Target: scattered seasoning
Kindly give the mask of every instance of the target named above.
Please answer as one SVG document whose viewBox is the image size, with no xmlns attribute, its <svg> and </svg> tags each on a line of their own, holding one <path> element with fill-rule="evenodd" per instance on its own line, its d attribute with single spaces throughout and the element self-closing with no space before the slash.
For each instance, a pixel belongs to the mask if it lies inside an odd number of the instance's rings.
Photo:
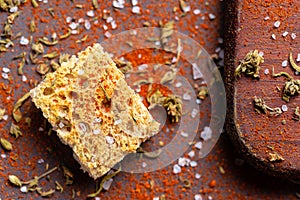
<svg viewBox="0 0 300 200">
<path fill-rule="evenodd" d="M 92 0 L 92 4 L 95 9 L 98 9 L 99 5 L 98 4 L 98 0 Z"/>
<path fill-rule="evenodd" d="M 133 69 L 132 64 L 132 63 L 128 61 L 124 61 L 120 59 L 115 59 L 113 60 L 116 65 L 118 68 L 119 69 L 120 69 L 123 74 L 125 74 L 129 71 Z"/>
<path fill-rule="evenodd" d="M 268 158 L 270 162 L 280 161 L 284 161 L 284 158 L 276 152 L 272 153 L 269 153 L 269 158 Z"/>
<path fill-rule="evenodd" d="M 34 20 L 31 20 L 29 27 L 31 33 L 35 32 L 36 31 L 36 27 L 35 22 Z"/>
<path fill-rule="evenodd" d="M 34 8 L 37 8 L 39 6 L 36 0 L 31 0 L 31 3 Z"/>
<path fill-rule="evenodd" d="M 298 72 L 300 72 L 300 66 L 297 65 L 294 60 L 292 54 L 292 52 L 290 52 L 289 56 L 289 60 L 292 67 L 292 68 Z"/>
<path fill-rule="evenodd" d="M 59 55 L 56 51 L 54 52 L 53 52 L 43 55 L 43 58 L 46 58 L 51 59 L 57 57 Z"/>
<path fill-rule="evenodd" d="M 22 133 L 19 126 L 14 124 L 15 123 L 12 123 L 10 129 L 10 134 L 11 134 L 15 136 L 17 138 L 20 136 L 22 136 Z"/>
<path fill-rule="evenodd" d="M 95 197 L 99 195 L 103 188 L 103 184 L 107 181 L 115 176 L 121 171 L 121 167 L 118 167 L 120 168 L 116 171 L 110 174 L 108 174 L 102 178 L 102 179 L 99 185 L 99 189 L 94 193 L 88 195 L 89 198 L 91 198 Z"/>
<path fill-rule="evenodd" d="M 66 185 L 72 185 L 74 181 L 74 176 L 73 174 L 66 166 L 62 165 L 63 172 L 64 176 L 66 179 Z"/>
<path fill-rule="evenodd" d="M 10 151 L 12 150 L 12 144 L 7 140 L 3 138 L 0 138 L 0 141 L 1 145 L 5 150 Z"/>
<path fill-rule="evenodd" d="M 184 0 L 179 0 L 180 7 L 183 12 L 186 13 L 190 11 L 190 6 L 188 6 Z"/>
<path fill-rule="evenodd" d="M 163 150 L 159 149 L 158 150 L 150 152 L 146 152 L 146 150 L 143 154 L 143 155 L 149 158 L 153 158 L 151 159 L 158 158 L 159 157 L 162 151 Z"/>
<path fill-rule="evenodd" d="M 72 30 L 70 29 L 67 30 L 69 31 L 65 34 L 60 36 L 59 39 L 62 39 L 60 40 L 68 38 L 72 33 Z"/>
<path fill-rule="evenodd" d="M 39 74 L 44 75 L 50 70 L 50 66 L 48 64 L 42 63 L 38 65 L 36 69 Z"/>
<path fill-rule="evenodd" d="M 268 110 L 270 114 L 272 116 L 274 116 L 272 115 L 277 116 L 282 113 L 282 110 L 278 107 L 272 108 L 266 105 L 265 101 L 261 98 L 259 98 L 255 96 L 253 100 L 255 111 L 260 114 L 262 110 L 262 112 L 265 114 L 267 114 Z"/>
<path fill-rule="evenodd" d="M 223 167 L 221 166 L 219 166 L 219 171 L 221 174 L 225 174 L 226 173 Z"/>
<path fill-rule="evenodd" d="M 32 44 L 32 47 L 31 47 L 34 52 L 40 54 L 44 53 L 44 48 L 42 44 L 40 43 L 36 43 Z"/>
<path fill-rule="evenodd" d="M 57 190 L 61 192 L 65 191 L 64 190 L 61 184 L 57 181 L 55 181 L 56 189 Z"/>
<path fill-rule="evenodd" d="M 11 183 L 16 186 L 21 187 L 22 185 L 22 183 L 18 177 L 14 175 L 9 175 L 8 178 L 10 183 Z"/>
<path fill-rule="evenodd" d="M 0 108 L 0 122 L 2 120 L 5 114 L 6 110 L 2 108 Z"/>
<path fill-rule="evenodd" d="M 236 69 L 235 72 L 235 76 L 240 77 L 241 75 L 241 73 L 245 73 L 247 76 L 251 76 L 253 78 L 259 78 L 259 76 L 260 64 L 264 63 L 264 57 L 259 54 L 258 50 L 253 50 L 255 51 L 251 51 L 248 53 L 247 54 L 243 60 L 241 60 L 239 65 Z"/>
<path fill-rule="evenodd" d="M 169 95 L 169 96 L 164 98 L 163 104 L 162 104 L 165 109 L 166 109 L 167 113 L 167 115 L 171 123 L 177 123 L 182 114 L 182 101 L 180 97 L 175 95 Z"/>
<path fill-rule="evenodd" d="M 199 91 L 197 95 L 198 98 L 202 100 L 203 100 L 207 97 L 209 93 L 208 94 L 208 90 L 207 86 L 201 86 L 199 89 Z"/>
<path fill-rule="evenodd" d="M 282 76 L 285 76 L 287 80 L 284 86 L 282 99 L 287 102 L 289 102 L 291 96 L 294 96 L 299 94 L 300 92 L 300 80 L 296 80 L 286 72 L 280 72 L 276 74 L 275 75 L 274 68 L 273 66 L 273 70 L 272 75 L 274 78 Z"/>
<path fill-rule="evenodd" d="M 49 197 L 55 193 L 55 190 L 54 189 L 50 189 L 47 191 L 42 191 L 42 188 L 38 187 L 37 188 L 36 190 L 38 194 L 42 197 Z"/>
<path fill-rule="evenodd" d="M 294 115 L 292 119 L 296 121 L 300 121 L 300 110 L 298 105 L 295 110 L 293 115 Z"/>
<path fill-rule="evenodd" d="M 13 113 L 13 117 L 16 122 L 19 122 L 21 120 L 22 116 L 20 109 L 20 108 L 25 101 L 30 97 L 30 93 L 28 92 L 26 93 L 25 93 L 23 97 L 20 98 L 14 106 L 12 113 Z"/>
<path fill-rule="evenodd" d="M 169 21 L 171 22 L 167 22 L 166 24 L 160 26 L 162 27 L 161 32 L 160 40 L 163 48 L 164 48 L 164 44 L 167 42 L 167 38 L 171 36 L 172 35 L 174 31 L 173 32 L 174 26 L 174 21 Z"/>
<path fill-rule="evenodd" d="M 56 45 L 58 42 L 58 40 L 55 40 L 51 42 L 52 41 L 50 41 L 46 38 L 39 38 L 39 40 L 37 40 L 45 45 L 50 46 Z"/>
</svg>

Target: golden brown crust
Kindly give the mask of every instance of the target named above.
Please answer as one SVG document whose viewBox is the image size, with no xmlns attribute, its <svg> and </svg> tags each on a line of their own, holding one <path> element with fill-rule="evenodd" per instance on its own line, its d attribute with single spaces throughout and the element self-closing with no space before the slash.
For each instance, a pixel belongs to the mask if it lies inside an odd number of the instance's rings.
<svg viewBox="0 0 300 200">
<path fill-rule="evenodd" d="M 141 101 L 139 96 L 128 86 L 121 71 L 117 68 L 108 54 L 104 52 L 102 48 L 99 44 L 95 44 L 93 47 L 89 47 L 85 50 L 79 53 L 78 57 L 73 56 L 53 73 L 47 74 L 44 80 L 36 88 L 32 89 L 30 93 L 33 101 L 37 107 L 41 109 L 45 118 L 47 118 L 63 143 L 67 144 L 74 150 L 74 156 L 81 165 L 82 169 L 95 179 L 101 176 L 111 169 L 114 165 L 123 159 L 125 155 L 136 150 L 142 142 L 158 132 L 159 123 L 155 121 Z"/>
</svg>

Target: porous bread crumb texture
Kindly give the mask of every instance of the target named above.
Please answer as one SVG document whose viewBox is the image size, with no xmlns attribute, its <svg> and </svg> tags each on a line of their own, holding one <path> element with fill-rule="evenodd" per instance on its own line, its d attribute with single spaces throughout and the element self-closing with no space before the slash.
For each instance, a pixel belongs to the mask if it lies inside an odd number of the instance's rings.
<svg viewBox="0 0 300 200">
<path fill-rule="evenodd" d="M 36 106 L 41 109 L 45 118 L 47 118 L 63 143 L 67 144 L 73 149 L 75 159 L 80 163 L 83 170 L 88 172 L 90 176 L 96 179 L 108 172 L 113 166 L 123 159 L 125 155 L 136 150 L 140 145 L 144 141 L 158 132 L 159 123 L 155 121 L 141 101 L 140 97 L 128 86 L 121 71 L 116 66 L 108 54 L 104 52 L 100 44 L 96 44 L 92 47 L 89 47 L 76 56 L 72 56 L 68 61 L 63 63 L 55 72 L 47 74 L 44 80 L 35 88 L 30 91 L 32 99 Z"/>
</svg>

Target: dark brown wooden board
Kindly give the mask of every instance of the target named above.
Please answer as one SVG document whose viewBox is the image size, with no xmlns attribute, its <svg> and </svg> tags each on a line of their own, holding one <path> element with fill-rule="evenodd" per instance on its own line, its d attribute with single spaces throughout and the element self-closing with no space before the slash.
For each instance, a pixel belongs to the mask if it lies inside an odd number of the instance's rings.
<svg viewBox="0 0 300 200">
<path fill-rule="evenodd" d="M 288 59 L 290 51 L 293 52 L 295 61 L 300 50 L 300 25 L 299 21 L 300 17 L 300 0 L 294 0 L 287 1 L 281 0 L 259 1 L 247 0 L 231 0 L 226 3 L 225 46 L 225 77 L 227 97 L 227 122 L 226 129 L 237 149 L 252 165 L 270 174 L 295 180 L 300 180 L 300 122 L 292 119 L 296 106 L 300 106 L 300 95 L 293 97 L 288 103 L 282 100 L 282 91 L 285 81 L 284 77 L 272 78 L 272 66 L 276 72 L 283 71 L 287 72 L 296 79 L 300 79 L 300 76 L 296 76 L 289 62 L 287 67 L 282 67 L 282 62 Z M 264 58 L 265 62 L 261 65 L 260 76 L 259 80 L 244 76 L 238 78 L 234 76 L 235 69 L 248 52 L 256 49 L 264 53 Z M 254 109 L 253 100 L 254 96 L 261 97 L 265 100 L 266 104 L 271 107 L 281 107 L 286 104 L 289 110 L 276 117 L 265 114 L 258 114 Z M 282 156 L 284 161 L 271 162 L 268 155 L 275 152 Z M 280 25 L 277 29 L 274 25 L 275 21 L 280 21 Z M 296 38 L 292 39 L 291 33 L 296 33 Z M 286 31 L 289 33 L 285 38 L 282 34 Z M 269 69 L 269 74 L 265 74 L 265 69 Z M 272 34 L 276 35 L 276 39 L 272 38 Z M 282 123 L 284 119 L 286 124 Z"/>
</svg>

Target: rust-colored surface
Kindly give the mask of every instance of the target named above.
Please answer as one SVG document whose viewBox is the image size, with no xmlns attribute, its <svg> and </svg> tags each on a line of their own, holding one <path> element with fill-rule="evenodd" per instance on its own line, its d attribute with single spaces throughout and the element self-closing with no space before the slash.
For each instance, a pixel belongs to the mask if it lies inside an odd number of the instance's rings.
<svg viewBox="0 0 300 200">
<path fill-rule="evenodd" d="M 227 129 L 237 147 L 248 159 L 254 165 L 268 173 L 274 175 L 282 176 L 287 178 L 296 179 L 300 179 L 300 126 L 299 121 L 292 119 L 296 108 L 300 102 L 299 96 L 292 97 L 289 102 L 282 101 L 282 92 L 285 81 L 285 77 L 272 78 L 272 68 L 274 67 L 276 73 L 283 71 L 287 72 L 297 80 L 300 76 L 295 76 L 294 72 L 289 63 L 286 67 L 282 67 L 282 62 L 288 59 L 290 51 L 296 56 L 299 52 L 299 44 L 300 38 L 297 34 L 299 33 L 299 12 L 300 6 L 299 1 L 270 1 L 266 2 L 258 1 L 232 1 L 230 6 L 227 10 L 232 20 L 227 33 L 226 77 L 228 104 L 228 111 L 229 121 Z M 243 75 L 240 79 L 233 76 L 235 69 L 248 52 L 256 49 L 264 53 L 265 62 L 261 66 L 260 77 L 259 81 Z M 278 116 L 271 116 L 267 114 L 258 114 L 254 109 L 253 100 L 254 96 L 263 98 L 268 106 L 282 108 L 282 105 L 286 105 L 289 109 Z M 283 157 L 284 161 L 270 161 L 270 155 L 276 152 Z M 275 27 L 274 22 L 280 21 L 280 27 Z M 289 32 L 287 36 L 282 35 L 285 31 Z M 296 38 L 292 38 L 292 33 L 296 33 Z M 265 70 L 270 70 L 267 74 Z"/>
<path fill-rule="evenodd" d="M 50 127 L 42 116 L 41 112 L 28 100 L 22 107 L 23 118 L 19 124 L 21 128 L 23 135 L 17 139 L 8 133 L 11 123 L 15 123 L 11 116 L 13 106 L 20 97 L 33 86 L 34 80 L 41 81 L 41 76 L 36 73 L 36 65 L 27 62 L 23 70 L 28 81 L 23 82 L 21 76 L 17 74 L 17 66 L 20 61 L 11 59 L 22 52 L 30 52 L 30 46 L 19 46 L 19 39 L 15 39 L 15 47 L 10 47 L 8 51 L 0 53 L 0 67 L 2 71 L 4 67 L 10 68 L 9 80 L 1 79 L 1 108 L 5 108 L 9 118 L 0 121 L 1 137 L 5 138 L 13 144 L 13 149 L 10 153 L 0 148 L 0 199 L 43 199 L 35 192 L 25 194 L 8 182 L 8 174 L 16 174 L 23 180 L 27 180 L 44 172 L 48 163 L 50 168 L 64 164 L 72 171 L 75 176 L 74 185 L 65 185 L 65 179 L 61 170 L 51 174 L 50 180 L 42 179 L 41 184 L 45 190 L 56 187 L 54 181 L 59 181 L 64 188 L 63 192 L 56 191 L 50 199 L 86 199 L 86 195 L 95 191 L 96 182 L 81 170 L 77 162 L 73 159 L 71 149 L 61 143 L 55 133 L 48 135 L 47 131 Z M 299 192 L 299 186 L 290 182 L 273 178 L 259 172 L 246 163 L 243 159 L 233 148 L 226 134 L 222 134 L 218 143 L 211 153 L 204 159 L 195 158 L 198 165 L 193 168 L 189 167 L 183 168 L 179 175 L 173 175 L 172 170 L 173 165 L 151 173 L 139 174 L 120 173 L 115 178 L 109 191 L 102 191 L 99 196 L 102 199 L 151 199 L 165 195 L 166 199 L 193 199 L 196 194 L 201 194 L 203 199 L 297 199 L 296 193 Z M 108 10 L 119 25 L 113 31 L 108 24 L 108 31 L 113 34 L 132 28 L 143 27 L 143 23 L 147 21 L 153 26 L 157 26 L 160 20 L 166 22 L 178 16 L 179 20 L 175 22 L 175 29 L 188 35 L 203 45 L 208 52 L 213 54 L 218 46 L 223 47 L 218 42 L 218 38 L 222 36 L 222 19 L 223 14 L 222 5 L 219 1 L 204 1 L 200 0 L 188 2 L 192 10 L 182 18 L 178 1 L 138 1 L 141 8 L 141 15 L 132 14 L 130 2 L 126 1 L 125 8 L 113 10 L 112 1 L 99 2 L 99 6 L 94 15 L 98 18 L 99 24 L 93 24 L 90 30 L 86 30 L 81 26 L 79 35 L 73 35 L 66 39 L 62 40 L 55 46 L 46 48 L 46 52 L 58 51 L 73 54 L 95 42 L 104 40 L 103 25 L 107 23 L 102 18 L 104 10 Z M 32 35 L 35 42 L 41 35 L 50 38 L 54 31 L 59 35 L 66 34 L 68 27 L 66 17 L 90 19 L 86 16 L 86 12 L 93 9 L 91 1 L 50 1 L 46 3 L 39 2 L 39 8 L 33 8 L 30 1 L 19 7 L 22 12 L 13 25 L 14 34 L 20 32 L 27 38 Z M 204 125 L 209 125 L 210 105 L 209 97 L 201 105 L 201 111 L 200 132 Z M 28 26 L 31 19 L 35 19 L 38 31 L 30 34 Z M 2 31 L 8 13 L 1 11 L 0 16 L 0 26 Z M 190 188 L 183 188 L 182 179 L 188 179 L 192 183 Z M 83 37 L 88 34 L 87 41 L 80 43 L 75 42 Z M 172 134 L 157 137 L 169 141 Z M 25 122 L 25 117 L 30 117 L 32 121 L 29 127 Z M 53 19 L 47 10 L 52 7 L 55 15 Z M 207 17 L 209 13 L 215 14 L 216 19 L 211 20 Z M 200 9 L 201 13 L 197 15 L 193 14 L 194 9 Z M 200 179 L 195 178 L 196 173 L 201 175 Z M 43 163 L 38 164 L 39 159 L 43 159 Z M 187 157 L 188 150 L 183 156 Z M 82 8 L 75 7 L 82 4 Z M 154 182 L 153 188 L 149 185 Z M 41 127 L 46 131 L 41 131 Z M 154 142 L 150 140 L 150 145 Z"/>
</svg>

